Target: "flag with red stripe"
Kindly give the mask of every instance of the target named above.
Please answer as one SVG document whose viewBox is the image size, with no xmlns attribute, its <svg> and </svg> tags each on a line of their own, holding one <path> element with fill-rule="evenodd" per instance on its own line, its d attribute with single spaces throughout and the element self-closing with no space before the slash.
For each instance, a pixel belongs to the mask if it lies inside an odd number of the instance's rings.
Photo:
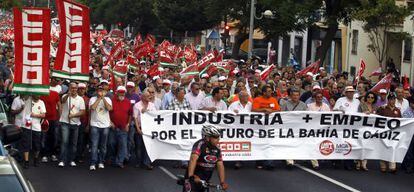
<svg viewBox="0 0 414 192">
<path fill-rule="evenodd" d="M 89 66 L 90 44 L 90 31 L 89 8 L 79 3 L 69 0 L 56 0 L 56 5 L 58 12 L 58 16 L 61 30 L 59 43 L 53 72 L 51 76 L 67 79 L 82 81 L 89 81 Z"/>
<path fill-rule="evenodd" d="M 260 77 L 262 81 L 267 79 L 271 73 L 271 72 L 277 67 L 273 64 L 269 66 L 260 73 Z"/>
<path fill-rule="evenodd" d="M 370 89 L 370 91 L 374 92 L 378 92 L 381 89 L 389 89 L 391 85 L 392 79 L 392 74 L 389 74 L 387 75 L 378 82 L 375 86 Z"/>
<path fill-rule="evenodd" d="M 320 60 L 317 61 L 308 66 L 304 69 L 298 72 L 297 73 L 297 74 L 302 75 L 306 75 L 306 73 L 311 72 L 314 74 L 318 73 L 319 72 L 320 64 Z"/>
<path fill-rule="evenodd" d="M 26 94 L 49 95 L 49 60 L 51 36 L 50 31 L 50 9 L 46 8 L 41 8 L 25 7 L 23 8 L 13 8 L 14 20 L 14 32 L 15 37 L 14 42 L 15 46 L 14 50 L 15 58 L 14 80 L 13 93 Z"/>
</svg>

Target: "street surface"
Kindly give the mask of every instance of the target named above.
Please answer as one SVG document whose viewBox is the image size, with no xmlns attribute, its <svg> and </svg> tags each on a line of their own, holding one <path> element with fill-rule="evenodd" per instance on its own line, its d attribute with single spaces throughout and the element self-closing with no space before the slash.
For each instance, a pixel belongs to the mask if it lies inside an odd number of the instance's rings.
<svg viewBox="0 0 414 192">
<path fill-rule="evenodd" d="M 291 170 L 287 170 L 282 162 L 278 161 L 275 169 L 271 171 L 265 170 L 257 170 L 253 163 L 249 163 L 239 170 L 234 170 L 232 164 L 227 163 L 226 176 L 230 187 L 229 192 L 263 192 L 267 191 L 308 192 L 356 191 L 383 192 L 387 191 L 410 192 L 414 191 L 414 174 L 407 174 L 401 170 L 396 174 L 382 173 L 378 170 L 378 161 L 368 161 L 368 166 L 371 170 L 367 172 L 357 171 L 348 171 L 341 169 L 334 169 L 329 162 L 321 162 L 321 170 L 316 172 L 310 169 L 309 163 L 304 161 L 297 163 L 300 165 Z M 173 178 L 178 174 L 183 174 L 184 169 L 175 169 L 170 161 L 155 162 L 156 166 L 153 170 L 144 170 L 130 165 L 123 169 L 111 167 L 107 167 L 93 172 L 89 171 L 86 164 L 79 165 L 75 168 L 70 167 L 58 168 L 55 163 L 50 163 L 42 164 L 41 167 L 30 167 L 30 169 L 24 171 L 25 175 L 32 183 L 36 191 L 43 192 L 57 191 L 60 192 L 81 192 L 85 191 L 114 192 L 160 192 L 181 191 L 181 188 L 176 183 Z M 216 171 L 213 181 L 217 182 Z"/>
</svg>

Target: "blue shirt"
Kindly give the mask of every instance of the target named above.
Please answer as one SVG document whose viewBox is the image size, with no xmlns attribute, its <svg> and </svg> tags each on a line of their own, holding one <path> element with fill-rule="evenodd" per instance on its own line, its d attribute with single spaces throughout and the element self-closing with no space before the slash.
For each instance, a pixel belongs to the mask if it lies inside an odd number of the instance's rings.
<svg viewBox="0 0 414 192">
<path fill-rule="evenodd" d="M 166 110 L 169 105 L 173 100 L 175 97 L 172 93 L 172 91 L 170 91 L 164 95 L 162 101 L 161 105 L 161 109 Z"/>
</svg>

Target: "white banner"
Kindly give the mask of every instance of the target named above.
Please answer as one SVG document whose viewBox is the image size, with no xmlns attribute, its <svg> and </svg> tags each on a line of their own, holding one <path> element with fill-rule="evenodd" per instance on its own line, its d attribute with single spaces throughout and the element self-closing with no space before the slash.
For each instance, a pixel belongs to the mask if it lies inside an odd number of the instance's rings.
<svg viewBox="0 0 414 192">
<path fill-rule="evenodd" d="M 406 119 L 388 118 L 374 115 L 358 114 L 343 114 L 339 112 L 283 112 L 266 115 L 260 113 L 238 114 L 226 111 L 211 113 L 207 111 L 158 111 L 144 113 L 141 117 L 145 145 L 149 156 L 152 161 L 157 159 L 180 160 L 188 160 L 194 143 L 201 138 L 201 131 L 202 125 L 213 124 L 223 131 L 220 141 L 220 146 L 224 160 L 275 160 L 292 159 L 296 160 L 319 159 L 377 159 L 395 162 L 402 162 L 411 141 L 414 130 L 414 119 Z"/>
</svg>

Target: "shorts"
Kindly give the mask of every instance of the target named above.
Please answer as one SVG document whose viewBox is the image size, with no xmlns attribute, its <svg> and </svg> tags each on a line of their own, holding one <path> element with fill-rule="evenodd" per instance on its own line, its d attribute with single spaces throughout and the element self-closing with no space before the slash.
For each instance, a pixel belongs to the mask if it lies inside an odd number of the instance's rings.
<svg viewBox="0 0 414 192">
<path fill-rule="evenodd" d="M 22 152 L 30 152 L 31 148 L 32 147 L 32 150 L 35 151 L 40 151 L 41 147 L 41 132 L 39 132 L 31 130 L 24 128 L 22 128 L 23 132 L 22 131 L 21 148 Z M 31 145 L 32 143 L 32 146 Z"/>
</svg>

